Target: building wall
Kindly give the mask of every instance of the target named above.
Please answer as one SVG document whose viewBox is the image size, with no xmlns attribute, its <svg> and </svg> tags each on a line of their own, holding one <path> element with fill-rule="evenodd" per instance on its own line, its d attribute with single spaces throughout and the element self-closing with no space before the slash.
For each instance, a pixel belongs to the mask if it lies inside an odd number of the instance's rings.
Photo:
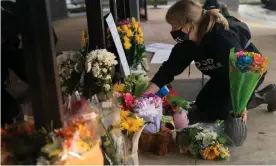
<svg viewBox="0 0 276 166">
<path fill-rule="evenodd" d="M 50 4 L 51 12 L 52 20 L 56 20 L 61 19 L 68 17 L 68 12 L 67 7 L 66 0 L 50 0 Z"/>
</svg>

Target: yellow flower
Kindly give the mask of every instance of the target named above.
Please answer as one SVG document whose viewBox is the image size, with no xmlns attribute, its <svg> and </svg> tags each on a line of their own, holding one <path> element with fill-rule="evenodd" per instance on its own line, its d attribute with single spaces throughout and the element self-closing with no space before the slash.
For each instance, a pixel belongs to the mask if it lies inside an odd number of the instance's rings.
<svg viewBox="0 0 276 166">
<path fill-rule="evenodd" d="M 138 31 L 137 30 L 139 26 L 139 24 L 137 23 L 135 23 L 131 26 L 133 26 L 134 31 Z"/>
<path fill-rule="evenodd" d="M 125 130 L 127 131 L 127 134 L 129 134 L 137 132 L 141 129 L 144 124 L 145 124 L 143 119 L 140 118 L 135 114 L 127 111 L 121 110 L 120 114 L 121 118 L 121 122 L 120 127 L 122 131 Z M 129 115 L 134 114 L 131 116 Z"/>
<path fill-rule="evenodd" d="M 126 32 L 126 36 L 129 37 L 133 36 L 133 34 L 131 30 L 129 28 Z"/>
<path fill-rule="evenodd" d="M 121 119 L 126 119 L 129 115 L 129 111 L 126 111 L 122 109 L 120 111 L 120 115 Z"/>
<path fill-rule="evenodd" d="M 124 43 L 124 47 L 126 50 L 130 49 L 131 45 L 131 43 L 130 42 L 126 42 Z"/>
<path fill-rule="evenodd" d="M 142 32 L 140 33 L 139 33 L 142 38 L 143 36 L 143 32 Z"/>
<path fill-rule="evenodd" d="M 204 150 L 202 155 L 205 160 L 213 160 L 217 158 L 220 154 L 220 152 L 219 152 L 217 147 L 215 146 L 210 146 L 212 147 L 208 147 L 205 149 Z"/>
<path fill-rule="evenodd" d="M 128 25 L 122 25 L 121 27 L 123 31 L 127 32 L 129 29 L 127 26 Z"/>
<path fill-rule="evenodd" d="M 137 123 L 140 127 L 144 126 L 145 123 L 143 119 L 137 116 L 136 115 Z"/>
<path fill-rule="evenodd" d="M 144 32 L 142 32 L 142 28 L 139 26 L 137 30 L 137 31 L 140 35 Z"/>
<path fill-rule="evenodd" d="M 125 130 L 129 131 L 127 130 L 129 130 L 129 125 L 127 121 L 122 119 L 121 122 L 120 127 L 122 131 Z"/>
<path fill-rule="evenodd" d="M 133 16 L 131 22 L 133 24 L 137 23 L 135 18 Z"/>
<path fill-rule="evenodd" d="M 138 42 L 140 39 L 141 38 L 140 35 L 135 35 L 135 40 Z"/>
<path fill-rule="evenodd" d="M 130 39 L 126 36 L 123 37 L 124 42 L 130 42 Z"/>
<path fill-rule="evenodd" d="M 123 30 L 119 27 L 117 27 L 117 31 L 120 32 Z"/>
<path fill-rule="evenodd" d="M 122 84 L 115 83 L 113 87 L 113 90 L 116 92 L 123 92 L 125 87 L 125 86 L 126 85 Z"/>
<path fill-rule="evenodd" d="M 88 34 L 87 30 L 83 30 L 85 31 L 82 31 L 82 35 L 81 44 L 82 48 L 86 47 L 88 42 Z"/>
</svg>

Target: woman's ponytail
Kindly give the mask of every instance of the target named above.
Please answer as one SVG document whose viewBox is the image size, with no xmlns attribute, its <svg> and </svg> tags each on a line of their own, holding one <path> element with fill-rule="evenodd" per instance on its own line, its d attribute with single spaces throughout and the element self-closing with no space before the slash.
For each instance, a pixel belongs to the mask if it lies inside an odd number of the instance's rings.
<svg viewBox="0 0 276 166">
<path fill-rule="evenodd" d="M 228 22 L 222 14 L 221 14 L 219 9 L 204 10 L 203 8 L 202 13 L 202 19 L 199 24 L 198 31 L 198 38 L 201 40 L 205 34 L 212 30 L 212 29 L 216 22 L 217 23 L 223 24 L 224 28 L 227 30 L 229 29 L 229 25 Z"/>
</svg>

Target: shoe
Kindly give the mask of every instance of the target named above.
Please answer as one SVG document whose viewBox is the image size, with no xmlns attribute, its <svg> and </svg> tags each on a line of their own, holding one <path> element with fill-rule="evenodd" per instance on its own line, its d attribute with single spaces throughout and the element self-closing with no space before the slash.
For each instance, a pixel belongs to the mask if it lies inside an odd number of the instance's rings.
<svg viewBox="0 0 276 166">
<path fill-rule="evenodd" d="M 273 112 L 276 111 L 276 86 L 275 84 L 271 84 L 265 87 L 265 88 L 261 90 L 256 92 L 256 94 L 255 101 L 257 105 L 264 104 L 268 104 L 267 109 L 269 112 Z"/>
</svg>

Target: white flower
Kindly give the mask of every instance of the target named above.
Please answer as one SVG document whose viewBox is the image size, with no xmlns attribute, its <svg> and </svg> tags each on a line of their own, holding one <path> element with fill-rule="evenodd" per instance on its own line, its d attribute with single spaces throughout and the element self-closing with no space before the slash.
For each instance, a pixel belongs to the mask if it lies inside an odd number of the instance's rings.
<svg viewBox="0 0 276 166">
<path fill-rule="evenodd" d="M 103 86 L 107 92 L 108 91 L 110 90 L 110 85 L 108 84 L 104 84 Z"/>
<path fill-rule="evenodd" d="M 95 65 L 94 67 L 93 65 L 92 71 L 93 75 L 99 75 L 100 71 L 100 70 L 99 66 Z"/>
<path fill-rule="evenodd" d="M 108 69 L 104 68 L 102 69 L 103 73 L 106 73 L 108 71 L 106 70 Z"/>
<path fill-rule="evenodd" d="M 111 79 L 111 75 L 107 75 L 105 78 L 105 80 L 107 80 Z"/>
</svg>

